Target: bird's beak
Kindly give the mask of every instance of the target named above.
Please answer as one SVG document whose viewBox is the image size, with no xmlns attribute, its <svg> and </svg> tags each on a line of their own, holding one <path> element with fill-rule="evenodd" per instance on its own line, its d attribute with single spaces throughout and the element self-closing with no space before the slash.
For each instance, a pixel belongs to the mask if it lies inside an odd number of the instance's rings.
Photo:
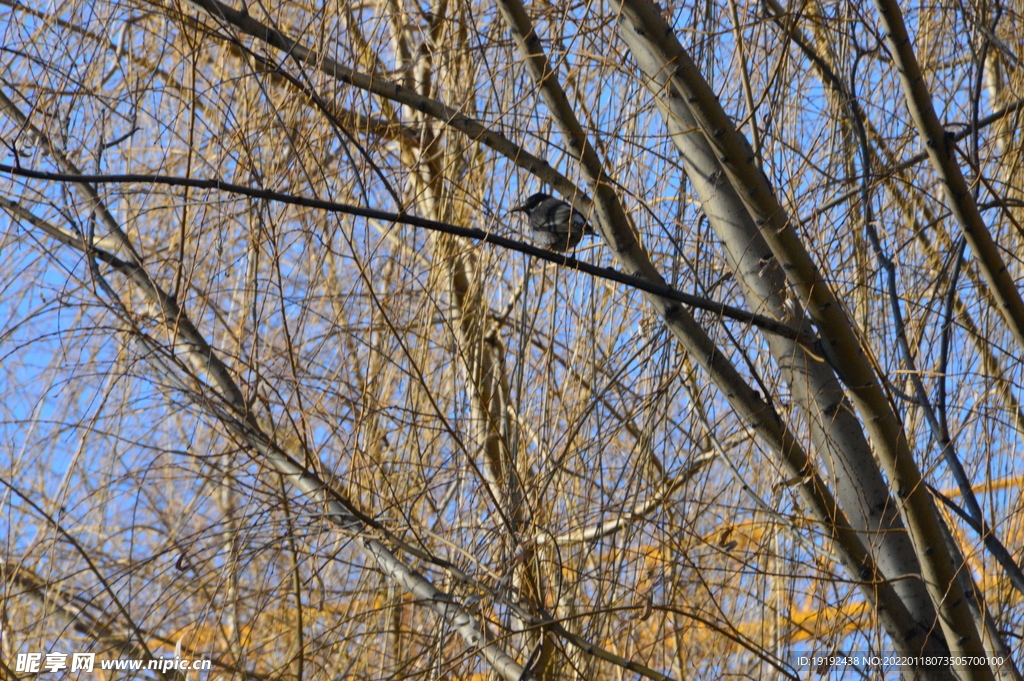
<svg viewBox="0 0 1024 681">
<path fill-rule="evenodd" d="M 511 208 L 509 211 L 511 213 L 518 212 L 522 212 L 526 210 L 524 203 Z"/>
</svg>

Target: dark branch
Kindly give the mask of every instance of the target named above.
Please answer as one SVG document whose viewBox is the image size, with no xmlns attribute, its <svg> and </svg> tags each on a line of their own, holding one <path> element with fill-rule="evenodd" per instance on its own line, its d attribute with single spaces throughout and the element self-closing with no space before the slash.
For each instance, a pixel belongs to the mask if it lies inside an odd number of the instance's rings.
<svg viewBox="0 0 1024 681">
<path fill-rule="evenodd" d="M 571 256 L 554 252 L 478 229 L 458 226 L 403 213 L 398 213 L 249 187 L 219 180 L 197 179 L 154 174 L 115 174 L 99 175 L 56 173 L 0 164 L 0 172 L 22 177 L 56 182 L 102 184 L 148 183 L 213 190 L 265 200 L 306 207 L 398 224 L 403 224 L 489 243 L 572 269 L 599 278 L 616 282 L 756 327 L 764 331 L 794 340 L 816 354 L 817 339 L 777 320 L 736 307 L 681 291 L 606 267 L 602 267 L 581 261 Z"/>
</svg>

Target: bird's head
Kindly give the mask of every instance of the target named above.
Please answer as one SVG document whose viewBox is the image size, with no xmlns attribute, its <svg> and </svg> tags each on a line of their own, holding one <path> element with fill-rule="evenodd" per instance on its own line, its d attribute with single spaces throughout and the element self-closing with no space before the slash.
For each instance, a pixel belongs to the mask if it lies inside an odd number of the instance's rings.
<svg viewBox="0 0 1024 681">
<path fill-rule="evenodd" d="M 525 212 L 529 213 L 532 211 L 544 201 L 551 198 L 550 196 L 544 193 L 539 192 L 532 195 L 520 204 L 511 208 L 510 212 Z"/>
</svg>

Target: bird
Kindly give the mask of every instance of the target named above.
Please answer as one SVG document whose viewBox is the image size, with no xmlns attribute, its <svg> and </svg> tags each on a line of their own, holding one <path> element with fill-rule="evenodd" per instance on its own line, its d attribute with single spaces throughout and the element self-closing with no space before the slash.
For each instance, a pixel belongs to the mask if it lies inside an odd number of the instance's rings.
<svg viewBox="0 0 1024 681">
<path fill-rule="evenodd" d="M 584 235 L 595 233 L 586 218 L 567 203 L 544 193 L 539 192 L 530 196 L 522 203 L 512 208 L 510 212 L 526 212 L 534 241 L 546 249 L 565 252 L 576 247 Z"/>
</svg>

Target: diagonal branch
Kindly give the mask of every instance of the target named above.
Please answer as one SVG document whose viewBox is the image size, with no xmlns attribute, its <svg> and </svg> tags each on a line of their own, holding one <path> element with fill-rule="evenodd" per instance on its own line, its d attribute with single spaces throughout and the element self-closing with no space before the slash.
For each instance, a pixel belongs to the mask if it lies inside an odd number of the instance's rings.
<svg viewBox="0 0 1024 681">
<path fill-rule="evenodd" d="M 1002 316 L 1013 335 L 1020 350 L 1024 350 L 1024 303 L 1016 284 L 982 216 L 972 193 L 955 158 L 955 143 L 939 120 L 933 105 L 931 95 L 917 59 L 901 10 L 893 0 L 876 0 L 889 48 L 903 88 L 908 107 L 925 145 L 929 159 L 943 186 L 950 208 L 960 225 L 967 242 L 977 259 Z"/>
<path fill-rule="evenodd" d="M 428 580 L 401 561 L 381 541 L 365 534 L 369 520 L 319 477 L 278 446 L 262 427 L 253 413 L 246 410 L 242 395 L 222 361 L 170 295 L 149 278 L 142 265 L 126 262 L 90 243 L 90 248 L 74 233 L 49 224 L 15 202 L 6 200 L 2 206 L 24 221 L 38 228 L 67 245 L 83 251 L 87 250 L 138 285 L 145 296 L 161 310 L 160 321 L 176 347 L 216 383 L 198 391 L 190 387 L 158 352 L 147 353 L 150 363 L 176 387 L 254 451 L 279 474 L 286 478 L 310 502 L 324 509 L 324 517 L 342 530 L 357 535 L 357 542 L 363 551 L 385 574 L 438 616 L 470 646 L 474 647 L 505 681 L 529 681 L 536 678 L 496 644 L 496 637 L 456 600 L 438 589 Z M 143 338 L 142 343 L 153 346 Z"/>
<path fill-rule="evenodd" d="M 574 183 L 555 169 L 544 159 L 531 154 L 502 135 L 486 127 L 471 117 L 434 99 L 420 94 L 414 90 L 376 76 L 364 74 L 327 56 L 300 44 L 283 33 L 257 20 L 243 10 L 236 10 L 217 0 L 186 0 L 187 3 L 212 20 L 222 23 L 284 52 L 293 58 L 337 80 L 398 103 L 408 106 L 433 118 L 497 152 L 566 195 L 573 196 L 579 193 Z M 589 200 L 581 195 L 573 202 L 582 210 L 589 209 Z"/>
</svg>

